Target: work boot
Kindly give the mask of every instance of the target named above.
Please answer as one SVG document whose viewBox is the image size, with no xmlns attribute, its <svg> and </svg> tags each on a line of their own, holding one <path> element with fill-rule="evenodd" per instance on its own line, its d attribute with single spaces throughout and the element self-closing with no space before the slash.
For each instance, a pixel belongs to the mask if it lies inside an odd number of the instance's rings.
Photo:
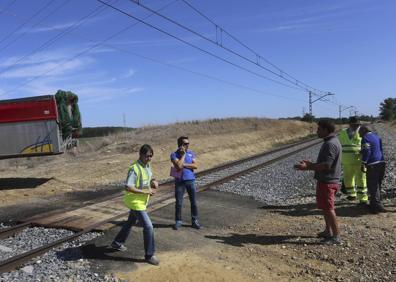
<svg viewBox="0 0 396 282">
<path fill-rule="evenodd" d="M 347 196 L 347 200 L 351 201 L 355 201 L 356 200 L 356 196 Z"/>
<path fill-rule="evenodd" d="M 159 259 L 158 259 L 154 256 L 150 256 L 152 257 L 147 257 L 146 256 L 145 261 L 148 263 L 152 265 L 158 266 L 160 262 Z"/>
</svg>

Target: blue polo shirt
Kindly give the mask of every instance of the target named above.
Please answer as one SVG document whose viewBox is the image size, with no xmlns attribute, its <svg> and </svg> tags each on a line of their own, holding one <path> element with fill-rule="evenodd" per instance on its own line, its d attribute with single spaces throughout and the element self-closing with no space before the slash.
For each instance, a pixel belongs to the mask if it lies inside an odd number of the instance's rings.
<svg viewBox="0 0 396 282">
<path fill-rule="evenodd" d="M 193 170 L 188 168 L 183 168 L 182 178 L 178 181 L 193 180 L 195 180 L 195 175 Z M 191 164 L 195 158 L 195 153 L 188 149 L 186 152 L 186 155 L 184 161 L 185 164 Z M 181 158 L 181 155 L 177 150 L 170 155 L 170 159 L 173 161 Z"/>
</svg>

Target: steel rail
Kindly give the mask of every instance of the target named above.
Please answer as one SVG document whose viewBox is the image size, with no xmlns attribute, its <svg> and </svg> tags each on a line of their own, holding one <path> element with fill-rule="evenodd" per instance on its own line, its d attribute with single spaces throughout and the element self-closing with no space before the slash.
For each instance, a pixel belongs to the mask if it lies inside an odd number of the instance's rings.
<svg viewBox="0 0 396 282">
<path fill-rule="evenodd" d="M 22 223 L 17 225 L 6 228 L 1 229 L 0 232 L 0 239 L 3 239 L 11 236 L 15 234 L 20 232 L 22 230 L 28 227 L 31 227 L 31 223 L 29 222 L 25 222 L 27 223 Z"/>
</svg>

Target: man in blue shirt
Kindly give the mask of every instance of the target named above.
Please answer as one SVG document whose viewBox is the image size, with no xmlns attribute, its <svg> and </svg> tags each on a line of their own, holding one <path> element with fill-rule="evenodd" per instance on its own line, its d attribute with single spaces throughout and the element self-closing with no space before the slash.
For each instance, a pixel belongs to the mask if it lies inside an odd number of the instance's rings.
<svg viewBox="0 0 396 282">
<path fill-rule="evenodd" d="M 192 227 L 196 229 L 200 229 L 201 227 L 198 220 L 198 210 L 196 202 L 196 195 L 195 176 L 194 171 L 197 167 L 196 158 L 194 152 L 188 149 L 189 147 L 189 141 L 187 136 L 180 136 L 177 141 L 178 145 L 178 149 L 170 155 L 171 162 L 172 162 L 175 169 L 181 171 L 180 178 L 175 177 L 175 196 L 176 200 L 175 209 L 175 221 L 174 229 L 177 230 L 182 226 L 182 219 L 181 214 L 184 193 L 186 189 L 189 196 L 191 207 L 191 215 Z"/>
<path fill-rule="evenodd" d="M 367 171 L 366 175 L 367 179 L 367 185 L 370 196 L 370 211 L 375 214 L 382 212 L 386 212 L 384 208 L 381 201 L 381 196 L 380 194 L 382 181 L 384 177 L 385 171 L 385 163 L 383 154 L 382 143 L 381 138 L 377 135 L 370 131 L 369 127 L 362 125 L 359 130 L 359 134 L 362 138 L 361 144 L 362 158 L 362 171 Z"/>
</svg>

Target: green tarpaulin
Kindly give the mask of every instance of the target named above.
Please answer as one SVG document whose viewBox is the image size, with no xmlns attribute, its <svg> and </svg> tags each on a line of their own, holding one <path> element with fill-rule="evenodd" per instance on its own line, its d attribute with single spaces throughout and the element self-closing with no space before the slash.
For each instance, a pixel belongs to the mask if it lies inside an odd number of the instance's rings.
<svg viewBox="0 0 396 282">
<path fill-rule="evenodd" d="M 78 96 L 70 91 L 66 91 L 58 90 L 55 96 L 57 104 L 59 117 L 59 124 L 62 134 L 63 141 L 70 136 L 74 137 L 78 137 L 81 135 L 82 131 L 81 117 L 78 105 Z"/>
</svg>

